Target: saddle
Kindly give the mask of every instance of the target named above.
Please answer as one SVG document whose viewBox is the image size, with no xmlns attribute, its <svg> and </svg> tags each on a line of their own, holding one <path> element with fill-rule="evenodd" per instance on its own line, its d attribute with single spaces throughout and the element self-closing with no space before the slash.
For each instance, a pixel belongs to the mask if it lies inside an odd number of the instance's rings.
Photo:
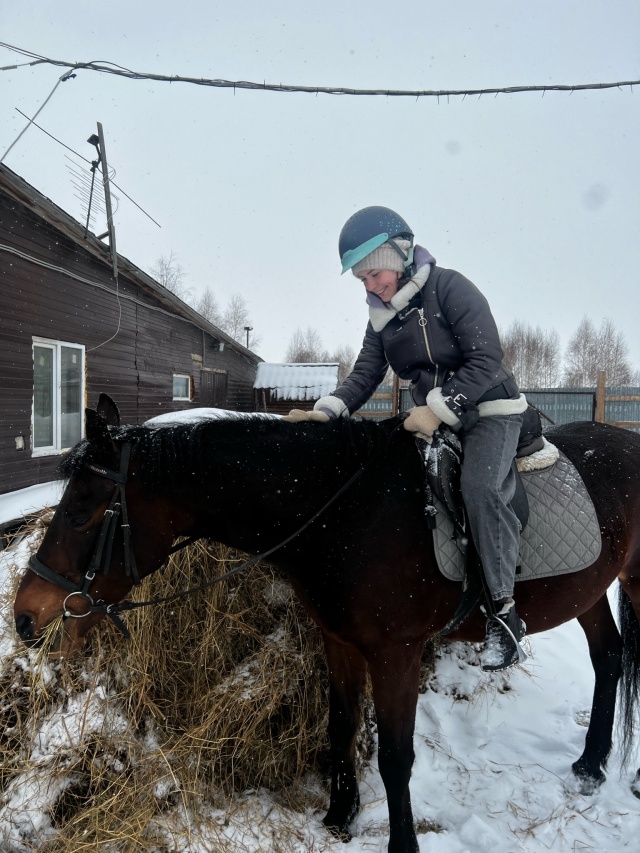
<svg viewBox="0 0 640 853">
<path fill-rule="evenodd" d="M 425 469 L 425 514 L 428 527 L 433 530 L 436 526 L 437 502 L 452 523 L 456 542 L 461 553 L 465 555 L 465 572 L 462 597 L 454 617 L 439 633 L 444 636 L 452 632 L 483 600 L 490 604 L 491 600 L 485 585 L 484 574 L 469 531 L 460 484 L 460 468 L 462 460 L 462 448 L 458 437 L 450 429 L 441 429 L 435 433 L 432 444 L 422 449 L 429 452 Z M 513 466 L 516 477 L 516 489 L 512 503 L 512 507 L 520 523 L 521 532 L 527 525 L 529 514 L 528 500 L 516 462 L 543 449 L 542 427 L 538 411 L 529 406 L 524 414 L 516 455 Z"/>
</svg>

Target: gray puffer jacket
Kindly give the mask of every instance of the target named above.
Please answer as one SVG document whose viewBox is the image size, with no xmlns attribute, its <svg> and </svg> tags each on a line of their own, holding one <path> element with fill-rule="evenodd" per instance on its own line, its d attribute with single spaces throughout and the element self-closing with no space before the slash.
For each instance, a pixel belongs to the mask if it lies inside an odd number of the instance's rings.
<svg viewBox="0 0 640 853">
<path fill-rule="evenodd" d="M 330 412 L 333 416 L 353 413 L 370 398 L 383 378 L 389 365 L 399 377 L 410 380 L 412 398 L 417 405 L 428 404 L 444 422 L 455 428 L 472 429 L 480 415 L 520 413 L 526 409 L 526 400 L 519 392 L 515 380 L 502 361 L 503 354 L 496 325 L 487 301 L 475 285 L 458 272 L 441 268 L 424 260 L 434 260 L 425 249 L 416 246 L 415 256 L 419 272 L 386 304 L 370 292 L 367 297 L 370 308 L 370 316 L 361 351 L 351 373 L 332 394 L 319 400 L 315 408 Z"/>
</svg>

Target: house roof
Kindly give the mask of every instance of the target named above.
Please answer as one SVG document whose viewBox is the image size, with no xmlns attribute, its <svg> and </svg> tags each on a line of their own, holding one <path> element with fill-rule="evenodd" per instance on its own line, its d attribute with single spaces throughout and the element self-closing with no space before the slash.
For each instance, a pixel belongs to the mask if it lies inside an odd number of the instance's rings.
<svg viewBox="0 0 640 853">
<path fill-rule="evenodd" d="M 254 384 L 254 389 L 269 389 L 275 397 L 284 400 L 315 400 L 332 392 L 339 384 L 338 373 L 339 367 L 338 363 L 267 363 L 263 362 L 258 365 L 256 378 Z"/>
<path fill-rule="evenodd" d="M 0 189 L 54 227 L 85 250 L 111 267 L 109 246 L 90 232 L 85 235 L 85 226 L 83 225 L 3 164 L 0 164 Z M 209 334 L 216 340 L 222 342 L 231 349 L 243 355 L 252 362 L 257 364 L 262 361 L 260 357 L 205 319 L 194 309 L 122 255 L 117 254 L 118 268 L 121 274 L 139 286 L 172 313 L 182 317 Z"/>
</svg>

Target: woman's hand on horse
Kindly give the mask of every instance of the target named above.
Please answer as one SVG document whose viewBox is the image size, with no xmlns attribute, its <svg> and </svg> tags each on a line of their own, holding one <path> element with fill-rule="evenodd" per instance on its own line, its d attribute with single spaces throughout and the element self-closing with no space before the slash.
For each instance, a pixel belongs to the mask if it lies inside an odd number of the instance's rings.
<svg viewBox="0 0 640 853">
<path fill-rule="evenodd" d="M 329 416 L 323 412 L 319 411 L 307 411 L 296 409 L 292 409 L 287 416 L 283 416 L 282 420 L 294 423 L 306 421 L 327 422 L 330 420 Z"/>
<path fill-rule="evenodd" d="M 434 433 L 442 421 L 427 404 L 422 406 L 418 406 L 410 410 L 408 415 L 403 423 L 404 428 L 427 441 L 431 441 Z"/>
</svg>

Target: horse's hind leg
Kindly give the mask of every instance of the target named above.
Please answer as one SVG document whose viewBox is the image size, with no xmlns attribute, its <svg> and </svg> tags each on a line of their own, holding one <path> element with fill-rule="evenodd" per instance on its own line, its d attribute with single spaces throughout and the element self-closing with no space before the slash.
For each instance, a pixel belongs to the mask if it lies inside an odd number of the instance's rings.
<svg viewBox="0 0 640 853">
<path fill-rule="evenodd" d="M 573 771 L 580 783 L 581 793 L 591 794 L 605 779 L 604 768 L 611 749 L 616 700 L 617 687 L 621 672 L 622 643 L 605 593 L 591 609 L 577 618 L 586 635 L 591 659 L 595 674 L 595 681 L 590 722 L 587 732 L 583 754 L 572 766 Z"/>
<path fill-rule="evenodd" d="M 378 765 L 387 795 L 389 814 L 390 836 L 388 853 L 418 853 L 419 848 L 414 828 L 409 787 L 409 782 L 414 758 L 413 739 L 422 647 L 422 642 L 383 648 L 374 655 L 367 656 L 372 683 L 378 730 Z"/>
<path fill-rule="evenodd" d="M 329 671 L 329 723 L 328 727 L 331 751 L 332 776 L 330 806 L 323 822 L 332 833 L 340 836 L 345 840 L 350 839 L 349 826 L 358 813 L 360 801 L 356 776 L 355 757 L 356 736 L 360 720 L 361 699 L 366 677 L 366 661 L 355 648 L 337 642 L 323 633 Z"/>
</svg>

